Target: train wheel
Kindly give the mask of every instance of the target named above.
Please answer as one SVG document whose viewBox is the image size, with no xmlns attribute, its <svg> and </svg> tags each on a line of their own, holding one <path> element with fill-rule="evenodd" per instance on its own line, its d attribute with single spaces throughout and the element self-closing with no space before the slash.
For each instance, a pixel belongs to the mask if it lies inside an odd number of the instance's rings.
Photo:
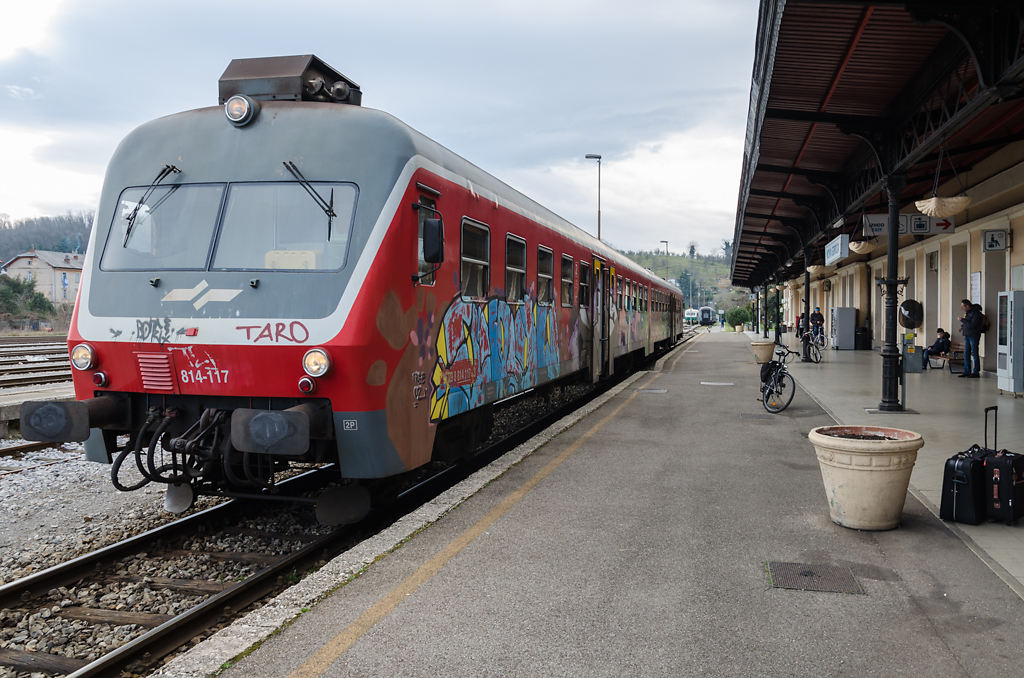
<svg viewBox="0 0 1024 678">
<path fill-rule="evenodd" d="M 359 521 L 369 513 L 371 506 L 371 496 L 369 490 L 361 485 L 352 484 L 325 489 L 317 498 L 315 506 L 315 512 L 318 522 L 322 525 L 334 526 L 351 524 Z"/>
<path fill-rule="evenodd" d="M 489 438 L 493 427 L 493 413 L 491 405 L 486 405 L 439 424 L 434 444 L 432 459 L 442 461 L 453 461 L 470 456 Z"/>
</svg>

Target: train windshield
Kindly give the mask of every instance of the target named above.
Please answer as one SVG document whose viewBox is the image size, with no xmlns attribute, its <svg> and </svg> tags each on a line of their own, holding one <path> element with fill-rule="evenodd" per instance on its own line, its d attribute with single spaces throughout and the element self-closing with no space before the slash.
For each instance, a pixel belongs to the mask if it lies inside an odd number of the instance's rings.
<svg viewBox="0 0 1024 678">
<path fill-rule="evenodd" d="M 120 195 L 100 266 L 105 270 L 205 269 L 224 189 L 223 184 L 157 186 L 143 203 L 142 199 L 148 187 L 126 188 Z M 129 221 L 134 213 L 134 219 L 129 234 Z"/>
<path fill-rule="evenodd" d="M 357 190 L 353 184 L 336 182 L 311 182 L 317 192 L 325 196 L 333 195 L 333 218 L 329 218 L 298 182 L 261 182 L 229 184 L 183 184 L 157 187 L 144 202 L 145 187 L 128 188 L 122 192 L 101 260 L 102 270 L 206 270 L 212 243 L 217 240 L 211 268 L 223 270 L 338 270 L 344 265 L 354 216 Z M 129 232 L 129 219 L 134 211 L 136 216 Z"/>
<path fill-rule="evenodd" d="M 213 261 L 213 268 L 255 270 L 280 269 L 305 270 L 337 270 L 344 265 L 356 198 L 355 185 L 342 183 L 310 182 L 319 195 L 333 195 L 333 210 L 336 215 L 332 221 L 299 183 L 274 183 L 232 184 L 229 190 L 222 227 Z"/>
</svg>

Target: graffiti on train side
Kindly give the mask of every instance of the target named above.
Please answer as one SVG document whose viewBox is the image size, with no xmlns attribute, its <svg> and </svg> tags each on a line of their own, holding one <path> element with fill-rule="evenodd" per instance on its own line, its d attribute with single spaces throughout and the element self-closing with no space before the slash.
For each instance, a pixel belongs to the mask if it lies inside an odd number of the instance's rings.
<svg viewBox="0 0 1024 678">
<path fill-rule="evenodd" d="M 559 329 L 557 310 L 551 306 L 538 304 L 532 294 L 521 304 L 511 304 L 502 298 L 491 298 L 484 302 L 472 302 L 456 297 L 445 312 L 436 342 L 436 360 L 431 377 L 433 389 L 430 403 L 431 421 L 437 421 L 465 412 L 486 402 L 508 397 L 559 376 L 561 369 L 560 336 L 579 337 L 578 327 Z M 566 346 L 568 357 L 578 362 L 578 348 Z"/>
</svg>

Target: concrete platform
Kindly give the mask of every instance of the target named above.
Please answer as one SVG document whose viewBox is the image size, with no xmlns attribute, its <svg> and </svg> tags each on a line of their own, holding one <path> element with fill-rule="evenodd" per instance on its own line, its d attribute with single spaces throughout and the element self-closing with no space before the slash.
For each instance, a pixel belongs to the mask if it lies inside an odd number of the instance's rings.
<svg viewBox="0 0 1024 678">
<path fill-rule="evenodd" d="M 223 668 L 223 676 L 649 675 L 786 676 L 1013 675 L 1019 671 L 1024 603 L 968 545 L 912 496 L 908 499 L 901 528 L 886 532 L 857 532 L 830 523 L 808 429 L 834 420 L 803 390 L 782 415 L 768 415 L 758 401 L 758 372 L 744 335 L 717 332 L 697 338 L 669 356 L 662 371 L 641 374 L 577 424 L 561 432 L 473 494 L 457 489 L 458 507 L 425 507 L 423 519 L 432 524 L 405 541 L 408 524 L 373 547 L 360 547 L 294 587 L 265 609 L 224 630 L 158 672 L 168 676 L 208 675 Z M 847 567 L 863 589 L 863 595 L 773 589 L 766 575 L 767 560 Z M 864 366 L 838 359 L 833 364 L 794 367 L 802 383 L 812 384 L 812 372 L 838 387 Z"/>
<path fill-rule="evenodd" d="M 839 423 L 850 424 L 879 423 L 922 433 L 926 444 L 919 453 L 911 481 L 911 490 L 936 516 L 941 499 L 942 476 L 945 460 L 955 453 L 984 442 L 984 408 L 993 405 L 998 405 L 998 424 L 989 431 L 989 444 L 994 445 L 997 432 L 999 447 L 1024 454 L 1024 399 L 1000 394 L 995 376 L 990 373 L 979 379 L 962 379 L 947 369 L 930 369 L 920 373 L 907 374 L 907 409 L 914 413 L 866 413 L 866 409 L 877 409 L 881 396 L 881 357 L 876 351 L 847 351 L 825 350 L 820 364 L 794 363 L 791 370 L 798 383 Z M 1011 526 L 995 523 L 977 525 L 950 525 L 1018 594 L 1024 597 L 1024 524 Z"/>
</svg>

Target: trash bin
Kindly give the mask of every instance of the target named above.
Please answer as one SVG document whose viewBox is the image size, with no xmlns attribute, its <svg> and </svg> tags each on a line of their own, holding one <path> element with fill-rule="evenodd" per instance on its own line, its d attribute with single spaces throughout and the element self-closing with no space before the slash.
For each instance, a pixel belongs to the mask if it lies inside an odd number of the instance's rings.
<svg viewBox="0 0 1024 678">
<path fill-rule="evenodd" d="M 871 341 L 869 329 L 866 327 L 860 327 L 855 330 L 854 346 L 855 350 L 871 350 Z"/>
</svg>

